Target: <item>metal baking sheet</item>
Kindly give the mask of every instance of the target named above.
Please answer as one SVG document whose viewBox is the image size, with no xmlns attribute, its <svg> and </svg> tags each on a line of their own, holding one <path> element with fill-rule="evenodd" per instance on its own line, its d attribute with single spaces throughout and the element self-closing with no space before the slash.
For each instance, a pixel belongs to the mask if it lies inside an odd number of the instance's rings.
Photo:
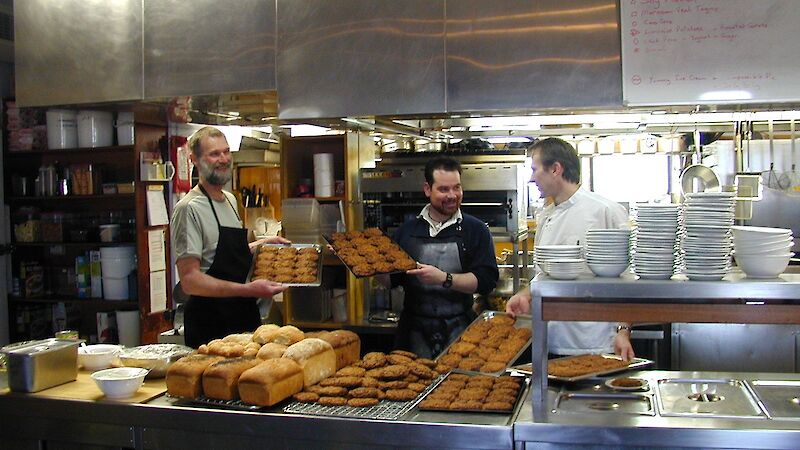
<svg viewBox="0 0 800 450">
<path fill-rule="evenodd" d="M 304 403 L 293 401 L 283 408 L 283 412 L 301 414 L 327 416 L 371 419 L 394 420 L 398 419 L 413 409 L 421 399 L 429 393 L 445 376 L 440 376 L 429 385 L 414 399 L 409 401 L 401 402 L 390 401 L 385 399 L 380 401 L 377 405 L 369 407 L 331 406 L 326 406 L 315 403 Z"/>
<path fill-rule="evenodd" d="M 388 272 L 376 272 L 375 274 L 366 276 L 362 275 L 358 275 L 353 272 L 353 267 L 349 265 L 341 258 L 333 247 L 333 241 L 332 237 L 323 234 L 322 237 L 330 246 L 332 254 L 334 254 L 351 273 L 355 277 L 359 279 L 367 278 L 372 277 L 379 275 L 390 275 L 394 274 L 405 273 L 405 271 L 401 270 L 395 270 Z M 391 239 L 391 237 L 384 233 L 383 235 Z M 406 255 L 410 257 L 407 252 L 403 251 Z M 392 238 L 392 242 L 396 244 L 396 243 Z"/>
<path fill-rule="evenodd" d="M 470 374 L 475 374 L 495 376 L 499 376 L 507 372 L 509 365 L 516 361 L 531 344 L 533 338 L 529 338 L 526 344 L 522 346 L 520 350 L 515 355 L 506 365 L 505 369 L 495 372 L 487 372 L 471 371 L 454 368 L 453 370 L 461 373 Z M 465 332 L 474 324 L 480 321 L 486 321 L 496 316 L 508 316 L 508 314 L 503 312 L 486 310 L 482 312 L 465 330 Z M 531 328 L 531 315 L 516 315 L 514 324 L 514 328 Z M 459 339 L 455 340 L 448 345 L 436 359 L 438 363 L 440 358 L 448 353 L 451 346 L 460 340 L 460 335 Z"/>
<path fill-rule="evenodd" d="M 478 413 L 501 414 L 510 414 L 515 410 L 521 399 L 526 391 L 529 380 L 527 377 L 517 377 L 522 379 L 522 383 L 513 404 L 511 409 L 502 411 L 494 410 L 455 409 L 424 408 L 418 407 L 422 411 L 431 411 L 444 412 L 459 413 L 463 412 Z M 451 373 L 462 373 L 471 376 L 475 376 L 482 375 L 486 376 L 489 374 L 481 373 L 475 373 L 459 372 L 455 370 L 447 374 L 448 378 Z M 431 394 L 435 391 L 435 387 L 427 393 L 425 397 Z M 446 377 L 437 384 L 436 386 L 446 379 Z M 420 400 L 424 402 L 424 398 Z"/>
<path fill-rule="evenodd" d="M 598 371 L 578 376 L 570 377 L 560 377 L 548 375 L 548 379 L 557 381 L 568 382 L 572 382 L 599 377 L 610 374 L 647 367 L 653 365 L 654 361 L 642 358 L 634 358 L 627 366 L 603 371 Z M 526 374 L 532 374 L 531 364 L 527 363 L 511 367 L 511 369 Z M 606 358 L 621 359 L 619 356 L 603 354 L 602 356 Z M 575 356 L 569 356 L 556 359 L 563 360 L 571 358 L 575 358 L 586 355 L 577 355 Z"/>
<path fill-rule="evenodd" d="M 281 248 L 290 247 L 300 249 L 312 247 L 316 249 L 318 254 L 317 267 L 317 277 L 315 281 L 310 283 L 280 283 L 283 285 L 291 287 L 293 286 L 298 287 L 313 287 L 322 285 L 321 284 L 323 260 L 323 256 L 321 253 L 321 246 L 318 244 L 261 244 L 254 253 L 251 264 L 250 270 L 248 274 L 247 279 L 252 281 L 252 277 L 255 270 L 258 255 L 261 251 L 262 248 L 273 247 Z"/>
<path fill-rule="evenodd" d="M 263 411 L 268 409 L 270 407 L 262 407 L 245 403 L 240 400 L 223 400 L 213 399 L 206 397 L 200 397 L 196 398 L 179 398 L 175 403 L 176 406 L 199 406 L 220 409 L 246 411 Z"/>
</svg>

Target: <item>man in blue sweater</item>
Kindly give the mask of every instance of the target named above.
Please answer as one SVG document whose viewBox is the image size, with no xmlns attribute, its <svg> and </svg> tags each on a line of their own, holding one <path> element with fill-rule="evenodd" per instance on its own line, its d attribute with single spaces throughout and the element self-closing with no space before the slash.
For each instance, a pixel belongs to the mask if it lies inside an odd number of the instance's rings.
<svg viewBox="0 0 800 450">
<path fill-rule="evenodd" d="M 416 218 L 409 220 L 399 227 L 394 236 L 396 242 L 418 262 L 417 268 L 409 271 L 399 277 L 405 289 L 404 309 L 398 327 L 396 347 L 412 351 L 425 358 L 435 357 L 466 328 L 475 317 L 472 308 L 474 293 L 488 294 L 495 288 L 499 275 L 492 238 L 487 225 L 473 216 L 462 213 L 460 207 L 463 195 L 461 183 L 461 166 L 455 159 L 442 157 L 432 159 L 426 164 L 423 190 L 429 202 Z"/>
</svg>

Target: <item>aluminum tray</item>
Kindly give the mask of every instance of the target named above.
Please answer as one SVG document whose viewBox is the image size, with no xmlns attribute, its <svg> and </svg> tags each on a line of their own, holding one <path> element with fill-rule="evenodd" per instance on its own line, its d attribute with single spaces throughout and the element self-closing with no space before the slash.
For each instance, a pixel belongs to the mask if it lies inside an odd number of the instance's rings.
<svg viewBox="0 0 800 450">
<path fill-rule="evenodd" d="M 418 408 L 422 411 L 432 411 L 456 413 L 460 413 L 464 412 L 473 413 L 502 414 L 507 415 L 513 413 L 527 389 L 527 386 L 529 382 L 529 378 L 525 377 L 518 377 L 523 378 L 523 382 L 518 392 L 511 409 L 506 411 L 488 410 L 460 409 L 455 410 L 451 409 L 425 408 Z M 447 377 L 452 373 L 462 373 L 470 376 L 485 375 L 489 375 L 484 373 L 468 372 L 457 371 L 448 372 Z M 424 396 L 426 397 L 435 391 L 435 387 Z M 447 378 L 445 377 L 436 384 L 437 386 Z"/>
<path fill-rule="evenodd" d="M 283 412 L 290 413 L 313 415 L 370 419 L 396 420 L 412 410 L 422 398 L 428 394 L 445 376 L 440 376 L 429 385 L 413 400 L 402 402 L 398 402 L 386 400 L 380 400 L 376 406 L 366 407 L 336 406 L 325 406 L 314 403 L 304 403 L 293 401 L 283 408 Z"/>
<path fill-rule="evenodd" d="M 318 254 L 317 269 L 317 277 L 315 281 L 310 283 L 280 283 L 285 286 L 308 287 L 321 286 L 323 256 L 321 253 L 321 246 L 318 244 L 260 244 L 254 253 L 251 264 L 250 271 L 248 272 L 247 279 L 252 281 L 252 276 L 255 270 L 258 255 L 262 248 L 271 247 L 279 247 L 277 248 L 291 247 L 299 249 L 312 247 L 316 249 Z"/>
<path fill-rule="evenodd" d="M 150 379 L 155 378 L 162 378 L 166 376 L 166 372 L 170 365 L 179 359 L 194 352 L 193 348 L 177 344 L 161 343 L 163 344 L 150 344 L 134 347 L 121 349 L 119 354 L 113 363 L 114 366 L 127 367 L 135 367 L 149 369 L 146 378 Z"/>
<path fill-rule="evenodd" d="M 634 358 L 629 364 L 628 366 L 601 371 L 592 372 L 587 374 L 571 377 L 561 377 L 548 375 L 548 379 L 557 381 L 568 382 L 573 382 L 593 378 L 624 371 L 638 369 L 652 365 L 654 361 L 642 358 Z M 525 374 L 532 374 L 532 367 L 530 363 L 510 367 L 512 369 Z M 607 358 L 619 359 L 619 357 L 615 355 L 601 355 Z M 560 359 L 574 358 L 582 355 L 577 355 L 575 356 L 568 356 Z"/>
<path fill-rule="evenodd" d="M 461 369 L 453 369 L 454 371 L 467 374 L 475 374 L 495 376 L 500 376 L 507 372 L 509 365 L 516 361 L 531 344 L 532 341 L 530 337 L 527 342 L 514 356 L 506 365 L 503 370 L 495 372 L 489 372 L 469 371 Z M 474 324 L 480 321 L 485 321 L 490 319 L 495 316 L 509 316 L 505 313 L 496 311 L 484 311 L 464 330 L 466 331 Z M 531 328 L 531 316 L 527 315 L 517 315 L 513 326 L 516 328 Z M 449 352 L 450 347 L 459 340 L 455 340 L 448 345 L 436 359 L 437 361 Z"/>
<path fill-rule="evenodd" d="M 390 275 L 394 274 L 405 273 L 405 271 L 401 270 L 395 270 L 388 272 L 376 272 L 375 274 L 366 276 L 362 275 L 356 275 L 353 271 L 353 267 L 347 264 L 337 253 L 333 248 L 333 239 L 329 236 L 323 234 L 322 237 L 331 248 L 331 253 L 337 257 L 342 263 L 351 273 L 355 277 L 359 279 L 367 278 L 372 277 L 379 275 Z M 384 233 L 384 236 L 391 238 Z M 393 239 L 392 243 L 396 243 Z M 406 253 L 406 255 L 411 256 Z"/>
<path fill-rule="evenodd" d="M 240 400 L 224 400 L 212 399 L 207 397 L 189 398 L 184 398 L 178 397 L 178 400 L 174 404 L 177 406 L 199 406 L 206 407 L 229 410 L 250 411 L 261 411 L 269 409 L 269 407 L 262 407 L 245 403 Z"/>
</svg>

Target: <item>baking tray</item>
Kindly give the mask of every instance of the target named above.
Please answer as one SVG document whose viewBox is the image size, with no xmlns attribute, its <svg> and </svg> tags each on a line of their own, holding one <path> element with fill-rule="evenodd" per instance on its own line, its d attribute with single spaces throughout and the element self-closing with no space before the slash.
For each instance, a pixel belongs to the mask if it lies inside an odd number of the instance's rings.
<svg viewBox="0 0 800 450">
<path fill-rule="evenodd" d="M 642 358 L 634 358 L 628 366 L 600 371 L 592 372 L 587 374 L 571 377 L 561 377 L 548 375 L 548 379 L 557 381 L 568 382 L 572 382 L 599 377 L 610 374 L 647 367 L 653 365 L 654 361 Z M 510 367 L 512 369 L 524 374 L 532 374 L 531 364 L 528 363 Z M 556 359 L 563 360 L 570 358 L 574 358 L 585 355 L 577 355 L 575 356 L 568 356 Z M 618 356 L 604 354 L 603 357 L 609 358 L 620 359 Z"/>
<path fill-rule="evenodd" d="M 291 413 L 324 416 L 343 417 L 367 419 L 397 420 L 415 407 L 421 399 L 425 397 L 445 376 L 439 376 L 419 394 L 415 399 L 403 402 L 396 402 L 383 399 L 377 405 L 369 407 L 333 406 L 326 406 L 315 403 L 305 403 L 292 401 L 282 409 L 286 413 Z"/>
<path fill-rule="evenodd" d="M 427 408 L 417 408 L 421 411 L 432 411 L 441 412 L 460 413 L 464 412 L 475 413 L 502 414 L 510 414 L 515 411 L 520 400 L 523 396 L 527 389 L 529 381 L 529 377 L 516 377 L 518 378 L 522 378 L 522 383 L 510 410 L 503 411 L 491 410 L 459 409 L 455 410 L 449 409 Z M 453 373 L 462 373 L 470 376 L 485 375 L 489 374 L 472 372 L 473 373 L 463 372 L 458 372 L 454 370 L 454 371 L 448 373 L 447 377 Z M 425 398 L 436 389 L 434 388 L 425 394 Z M 437 383 L 436 384 L 437 386 L 447 378 L 444 378 Z M 424 401 L 423 397 L 420 401 Z"/>
<path fill-rule="evenodd" d="M 495 376 L 499 376 L 505 374 L 511 364 L 519 358 L 522 354 L 531 344 L 533 338 L 529 338 L 526 344 L 522 346 L 518 352 L 514 356 L 506 365 L 505 369 L 495 372 L 487 372 L 471 371 L 455 368 L 452 370 L 455 372 L 470 374 L 474 374 Z M 503 312 L 486 310 L 482 312 L 465 330 L 465 332 L 474 324 L 480 321 L 486 321 L 496 316 L 508 316 L 509 314 Z M 516 328 L 531 328 L 531 315 L 516 315 L 514 326 Z M 443 356 L 449 352 L 450 347 L 458 341 L 458 339 L 450 343 L 436 358 L 437 362 Z"/>
<path fill-rule="evenodd" d="M 245 403 L 240 400 L 219 400 L 201 396 L 197 398 L 189 398 L 173 397 L 179 399 L 174 404 L 177 406 L 197 406 L 228 410 L 249 411 L 263 411 L 270 408 Z M 167 394 L 168 398 L 173 396 Z"/>
<path fill-rule="evenodd" d="M 362 275 L 356 275 L 353 271 L 353 267 L 349 265 L 341 258 L 333 247 L 333 241 L 332 237 L 328 235 L 322 234 L 323 238 L 330 247 L 332 254 L 334 254 L 351 273 L 355 277 L 359 279 L 373 277 L 379 275 L 390 275 L 394 274 L 405 273 L 405 271 L 401 270 L 395 270 L 388 272 L 376 272 L 375 274 L 366 276 Z M 397 244 L 393 239 L 384 233 L 383 235 L 393 240 L 391 242 Z M 407 256 L 411 257 L 408 253 L 401 249 Z"/>
<path fill-rule="evenodd" d="M 300 249 L 312 247 L 316 249 L 318 254 L 317 267 L 317 277 L 315 281 L 310 283 L 280 283 L 285 286 L 310 287 L 320 286 L 321 284 L 323 260 L 323 256 L 321 253 L 321 246 L 318 244 L 260 244 L 254 253 L 251 264 L 250 271 L 248 272 L 247 279 L 251 280 L 254 272 L 258 256 L 262 249 L 268 247 L 275 247 L 279 248 L 290 247 Z"/>
</svg>

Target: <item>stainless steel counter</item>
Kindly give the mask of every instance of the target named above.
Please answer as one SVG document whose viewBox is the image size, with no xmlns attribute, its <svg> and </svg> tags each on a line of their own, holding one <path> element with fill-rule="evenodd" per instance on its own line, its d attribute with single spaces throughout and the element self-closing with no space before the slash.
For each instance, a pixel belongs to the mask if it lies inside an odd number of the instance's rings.
<svg viewBox="0 0 800 450">
<path fill-rule="evenodd" d="M 589 414 L 558 411 L 554 408 L 557 396 L 561 389 L 574 390 L 574 386 L 549 386 L 541 418 L 533 416 L 536 406 L 528 396 L 514 424 L 514 440 L 519 448 L 584 448 L 585 444 L 597 448 L 644 447 L 689 448 L 756 448 L 797 449 L 800 444 L 800 405 L 796 406 L 798 413 L 794 419 L 740 419 L 716 417 L 668 417 L 657 407 L 654 415 L 640 414 L 629 414 L 611 411 L 599 411 Z M 800 381 L 800 374 L 705 372 L 643 371 L 626 375 L 647 379 L 651 390 L 646 394 L 654 397 L 654 405 L 658 404 L 656 387 L 659 379 L 699 378 L 708 379 L 769 380 L 791 380 Z M 583 389 L 600 389 L 591 383 Z"/>
</svg>

